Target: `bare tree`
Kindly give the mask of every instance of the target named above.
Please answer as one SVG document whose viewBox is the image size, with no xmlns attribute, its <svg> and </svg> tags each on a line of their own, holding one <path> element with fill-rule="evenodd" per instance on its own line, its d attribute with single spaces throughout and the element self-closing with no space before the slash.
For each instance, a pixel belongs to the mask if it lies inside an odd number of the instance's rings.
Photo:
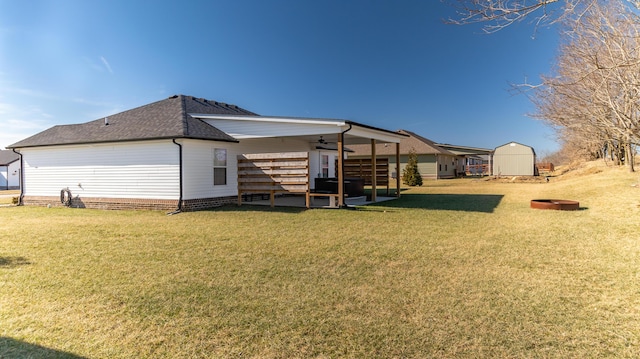
<svg viewBox="0 0 640 359">
<path fill-rule="evenodd" d="M 456 8 L 457 18 L 448 19 L 450 23 L 459 24 L 484 23 L 484 31 L 490 33 L 495 32 L 515 23 L 523 20 L 527 18 L 534 17 L 534 21 L 539 24 L 556 22 L 563 17 L 565 13 L 564 9 L 572 8 L 578 3 L 585 1 L 598 1 L 596 0 L 443 0 Z"/>
<path fill-rule="evenodd" d="M 448 19 L 450 23 L 459 24 L 484 23 L 484 31 L 490 33 L 500 30 L 522 20 L 529 18 L 537 24 L 552 24 L 567 18 L 578 18 L 583 15 L 576 9 L 586 9 L 591 5 L 599 2 L 606 3 L 606 0 L 440 0 L 456 8 L 457 18 Z M 632 6 L 640 9 L 640 0 L 625 0 Z"/>
<path fill-rule="evenodd" d="M 561 46 L 556 65 L 555 76 L 542 77 L 542 86 L 537 87 L 532 98 L 538 112 L 535 116 L 545 120 L 557 128 L 561 128 L 563 135 L 584 141 L 584 148 L 599 146 L 610 154 L 615 152 L 615 157 L 629 166 L 630 171 L 634 171 L 634 145 L 640 137 L 640 19 L 634 11 L 625 11 L 625 5 L 622 0 L 610 0 L 606 3 L 594 2 L 585 8 L 580 19 L 565 19 L 564 41 Z"/>
<path fill-rule="evenodd" d="M 458 15 L 449 22 L 456 24 L 484 23 L 484 32 L 492 33 L 528 18 L 538 26 L 560 23 L 565 31 L 561 34 L 562 45 L 553 76 L 542 76 L 542 84 L 536 86 L 522 85 L 518 89 L 528 88 L 534 90 L 531 97 L 537 109 L 536 117 L 543 119 L 556 129 L 564 144 L 573 148 L 583 148 L 583 152 L 595 156 L 610 156 L 629 165 L 629 169 L 633 171 L 634 148 L 640 141 L 640 23 L 639 18 L 640 0 L 440 0 L 454 6 Z"/>
</svg>

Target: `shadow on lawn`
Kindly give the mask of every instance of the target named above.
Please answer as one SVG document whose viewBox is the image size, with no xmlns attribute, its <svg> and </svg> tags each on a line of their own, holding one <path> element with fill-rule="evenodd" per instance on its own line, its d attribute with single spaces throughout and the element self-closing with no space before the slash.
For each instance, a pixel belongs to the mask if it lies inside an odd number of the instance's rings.
<svg viewBox="0 0 640 359">
<path fill-rule="evenodd" d="M 48 348 L 14 339 L 5 337 L 0 337 L 0 358 L 40 358 L 79 359 L 83 359 L 86 358 L 73 354 Z"/>
<path fill-rule="evenodd" d="M 203 211 L 226 212 L 268 212 L 285 213 L 289 213 L 293 214 L 302 213 L 308 209 L 301 207 L 279 206 L 271 207 L 267 205 L 261 205 L 243 204 L 242 206 L 238 206 L 234 204 L 231 204 L 205 210 Z"/>
<path fill-rule="evenodd" d="M 400 198 L 395 200 L 368 205 L 367 207 L 406 208 L 415 208 L 439 210 L 445 210 L 492 213 L 499 204 L 504 195 L 488 195 L 466 194 L 403 194 Z"/>
<path fill-rule="evenodd" d="M 26 258 L 22 257 L 4 257 L 0 256 L 0 267 L 16 267 L 22 265 L 27 265 L 31 264 Z"/>
</svg>

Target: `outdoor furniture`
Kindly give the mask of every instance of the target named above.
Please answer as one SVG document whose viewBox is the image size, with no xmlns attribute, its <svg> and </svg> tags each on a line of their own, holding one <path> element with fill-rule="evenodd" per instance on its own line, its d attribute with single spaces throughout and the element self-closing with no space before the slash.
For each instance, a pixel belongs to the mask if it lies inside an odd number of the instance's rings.
<svg viewBox="0 0 640 359">
<path fill-rule="evenodd" d="M 362 178 L 349 177 L 351 178 L 345 178 L 344 183 L 344 188 L 345 196 L 352 197 L 365 196 L 364 187 L 365 180 Z M 329 177 L 325 178 L 315 178 L 314 180 L 315 188 L 315 192 L 320 193 L 320 192 L 333 193 L 338 193 L 338 179 Z"/>
</svg>

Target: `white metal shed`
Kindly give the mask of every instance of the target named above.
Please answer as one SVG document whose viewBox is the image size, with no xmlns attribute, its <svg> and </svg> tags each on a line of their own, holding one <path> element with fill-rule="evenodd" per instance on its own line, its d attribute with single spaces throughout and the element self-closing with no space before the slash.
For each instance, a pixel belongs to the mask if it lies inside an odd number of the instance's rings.
<svg viewBox="0 0 640 359">
<path fill-rule="evenodd" d="M 516 142 L 511 142 L 495 148 L 493 158 L 493 174 L 499 176 L 530 176 L 537 175 L 535 168 L 536 155 L 533 148 Z"/>
</svg>

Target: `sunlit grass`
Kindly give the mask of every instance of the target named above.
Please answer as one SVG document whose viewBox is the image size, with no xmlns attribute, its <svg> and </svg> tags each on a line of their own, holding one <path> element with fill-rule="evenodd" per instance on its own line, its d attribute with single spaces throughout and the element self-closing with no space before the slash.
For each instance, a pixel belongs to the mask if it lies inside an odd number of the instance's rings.
<svg viewBox="0 0 640 359">
<path fill-rule="evenodd" d="M 17 201 L 17 197 L 19 197 L 20 191 L 18 190 L 0 190 L 0 205 L 6 205 L 13 204 Z"/>
<path fill-rule="evenodd" d="M 640 209 L 640 189 L 632 186 L 639 178 L 622 170 L 603 167 L 586 175 L 553 177 L 549 183 L 517 183 L 468 179 L 426 182 L 424 187 L 405 190 L 402 199 L 352 211 L 276 209 L 246 206 L 168 216 L 154 211 L 106 211 L 60 208 L 0 207 L 0 358 L 17 351 L 39 357 L 141 358 L 174 357 L 336 358 L 397 357 L 636 357 L 640 352 L 640 226 L 637 220 Z M 582 210 L 574 212 L 531 210 L 528 202 L 536 197 L 580 200 Z"/>
</svg>

